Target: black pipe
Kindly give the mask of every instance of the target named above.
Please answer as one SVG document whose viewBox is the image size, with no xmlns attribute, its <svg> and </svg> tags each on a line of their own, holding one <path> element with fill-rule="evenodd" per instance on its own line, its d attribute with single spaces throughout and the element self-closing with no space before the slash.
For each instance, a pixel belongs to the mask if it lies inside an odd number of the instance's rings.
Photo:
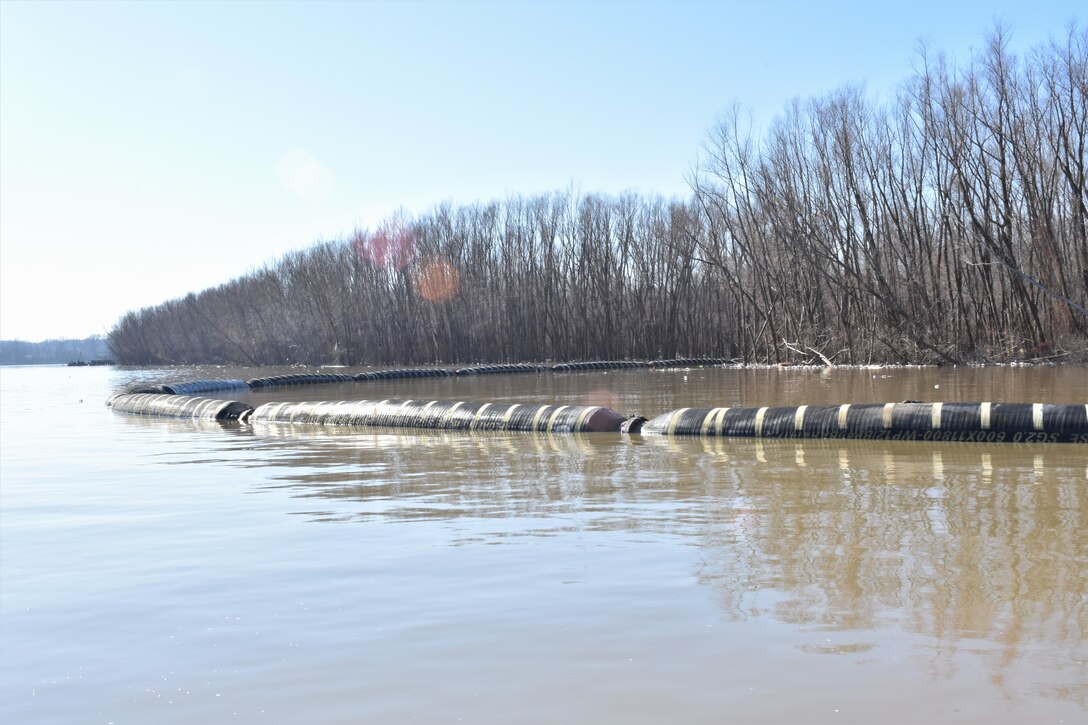
<svg viewBox="0 0 1088 725">
<path fill-rule="evenodd" d="M 160 386 L 162 392 L 175 395 L 190 395 L 194 393 L 210 392 L 223 390 L 250 389 L 250 384 L 242 380 L 217 379 L 215 380 L 201 380 L 171 383 Z"/>
<path fill-rule="evenodd" d="M 1007 442 L 1088 442 L 1088 405 L 999 403 L 887 403 L 801 406 L 797 407 L 760 407 L 682 408 L 657 417 L 642 425 L 642 432 L 648 434 L 783 438 L 843 438 L 944 441 Z"/>
<path fill-rule="evenodd" d="M 302 373 L 255 378 L 248 381 L 248 385 L 253 388 L 276 387 L 309 384 L 320 384 L 344 382 L 350 382 L 355 379 L 352 375 L 342 374 L 314 373 Z"/>
</svg>

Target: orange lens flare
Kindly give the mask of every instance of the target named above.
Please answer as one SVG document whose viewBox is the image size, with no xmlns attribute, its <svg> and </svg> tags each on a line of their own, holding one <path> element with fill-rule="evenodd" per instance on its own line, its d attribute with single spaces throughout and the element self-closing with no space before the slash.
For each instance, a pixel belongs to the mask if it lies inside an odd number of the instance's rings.
<svg viewBox="0 0 1088 725">
<path fill-rule="evenodd" d="M 424 299 L 433 303 L 443 303 L 453 298 L 459 293 L 459 274 L 456 268 L 448 261 L 444 259 L 433 259 L 424 263 L 420 270 L 416 273 L 414 282 L 417 293 Z"/>
</svg>

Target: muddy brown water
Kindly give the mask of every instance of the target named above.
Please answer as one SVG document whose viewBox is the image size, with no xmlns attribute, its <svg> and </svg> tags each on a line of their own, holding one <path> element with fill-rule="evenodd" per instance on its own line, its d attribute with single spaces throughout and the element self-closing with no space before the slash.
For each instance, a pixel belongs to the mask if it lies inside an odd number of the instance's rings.
<svg viewBox="0 0 1088 725">
<path fill-rule="evenodd" d="M 103 402 L 129 382 L 268 375 L 270 370 L 0 368 L 0 717 L 5 722 L 635 722 L 1083 722 L 1088 716 L 1088 450 L 1085 446 L 900 442 L 704 440 L 413 431 L 319 431 L 280 426 L 248 427 L 114 415 Z M 678 407 L 924 401 L 1088 402 L 1088 369 L 1081 367 L 959 369 L 649 370 L 406 380 L 217 394 L 256 403 L 277 400 L 398 398 L 606 404 L 626 414 L 655 415 Z"/>
</svg>

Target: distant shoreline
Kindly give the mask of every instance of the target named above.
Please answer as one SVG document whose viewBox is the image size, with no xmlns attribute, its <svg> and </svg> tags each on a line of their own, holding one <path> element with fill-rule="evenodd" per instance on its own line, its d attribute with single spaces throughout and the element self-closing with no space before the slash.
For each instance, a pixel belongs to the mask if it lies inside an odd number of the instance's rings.
<svg viewBox="0 0 1088 725">
<path fill-rule="evenodd" d="M 38 342 L 28 342 L 20 340 L 0 340 L 0 365 L 38 365 L 78 363 L 88 364 L 108 360 L 113 360 L 114 356 L 110 350 L 106 338 L 102 336 L 92 336 L 82 339 L 51 339 Z"/>
</svg>

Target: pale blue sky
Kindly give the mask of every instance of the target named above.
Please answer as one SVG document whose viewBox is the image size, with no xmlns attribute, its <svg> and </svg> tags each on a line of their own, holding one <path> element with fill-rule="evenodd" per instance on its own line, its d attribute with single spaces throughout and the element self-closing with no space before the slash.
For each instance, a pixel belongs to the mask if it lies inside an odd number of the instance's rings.
<svg viewBox="0 0 1088 725">
<path fill-rule="evenodd" d="M 104 334 L 122 313 L 227 281 L 288 251 L 371 227 L 399 208 L 418 213 L 441 201 L 470 202 L 565 189 L 611 193 L 631 191 L 687 197 L 686 178 L 709 126 L 734 102 L 751 109 L 758 120 L 770 120 L 792 97 L 806 98 L 861 81 L 873 96 L 887 96 L 911 72 L 920 40 L 964 63 L 1000 18 L 1013 28 L 1013 50 L 1022 51 L 1063 33 L 1068 20 L 1086 21 L 1081 1 L 758 2 L 334 3 L 244 2 L 0 2 L 0 338 L 34 340 Z"/>
</svg>

